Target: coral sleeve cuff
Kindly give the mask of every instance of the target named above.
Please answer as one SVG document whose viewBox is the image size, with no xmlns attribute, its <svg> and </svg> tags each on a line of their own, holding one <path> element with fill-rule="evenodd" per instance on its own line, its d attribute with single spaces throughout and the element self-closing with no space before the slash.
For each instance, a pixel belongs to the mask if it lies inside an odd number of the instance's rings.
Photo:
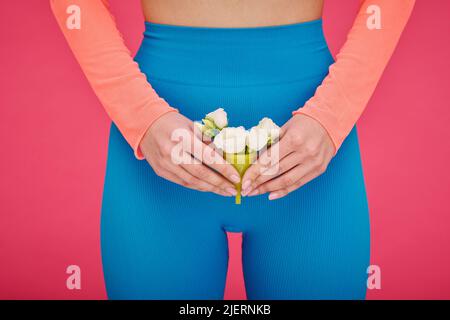
<svg viewBox="0 0 450 320">
<path fill-rule="evenodd" d="M 310 99 L 305 105 L 305 106 L 297 110 L 292 112 L 292 115 L 302 114 L 307 116 L 317 121 L 324 129 L 327 133 L 333 144 L 335 150 L 334 154 L 335 156 L 340 147 L 345 137 L 342 137 L 343 130 L 337 126 L 338 122 L 334 114 L 330 112 L 327 112 L 328 108 L 321 107 L 320 103 L 314 103 L 314 99 Z"/>
<path fill-rule="evenodd" d="M 125 137 L 128 142 L 134 150 L 134 154 L 137 159 L 141 160 L 145 158 L 141 151 L 139 146 L 147 131 L 151 126 L 154 122 L 162 116 L 170 112 L 178 112 L 178 110 L 169 106 L 163 99 L 154 103 L 146 108 L 142 109 L 142 113 L 140 116 L 140 120 L 133 120 L 133 127 L 126 130 L 127 134 Z"/>
</svg>

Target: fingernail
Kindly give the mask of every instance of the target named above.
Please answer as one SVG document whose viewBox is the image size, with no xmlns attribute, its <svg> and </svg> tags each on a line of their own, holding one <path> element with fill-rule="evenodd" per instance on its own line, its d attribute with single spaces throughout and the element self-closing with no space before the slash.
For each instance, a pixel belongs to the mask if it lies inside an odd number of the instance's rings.
<svg viewBox="0 0 450 320">
<path fill-rule="evenodd" d="M 254 196 L 259 194 L 259 191 L 256 189 L 254 190 L 250 193 L 249 192 L 248 196 Z"/>
<path fill-rule="evenodd" d="M 240 177 L 236 175 L 232 175 L 231 177 L 231 181 L 235 183 L 239 183 L 240 181 Z"/>
<path fill-rule="evenodd" d="M 273 200 L 277 199 L 281 197 L 281 194 L 276 192 L 272 193 L 270 193 L 268 198 L 269 200 Z"/>
<path fill-rule="evenodd" d="M 226 187 L 226 191 L 234 196 L 238 195 L 237 194 L 237 191 L 233 188 L 229 188 L 231 187 L 227 188 Z"/>
<path fill-rule="evenodd" d="M 251 184 L 251 181 L 249 180 L 247 180 L 243 183 L 242 188 L 244 190 L 245 190 L 249 188 Z"/>
<path fill-rule="evenodd" d="M 246 196 L 251 190 L 252 192 L 252 188 L 250 186 L 249 188 L 242 190 L 241 194 L 244 196 Z"/>
</svg>

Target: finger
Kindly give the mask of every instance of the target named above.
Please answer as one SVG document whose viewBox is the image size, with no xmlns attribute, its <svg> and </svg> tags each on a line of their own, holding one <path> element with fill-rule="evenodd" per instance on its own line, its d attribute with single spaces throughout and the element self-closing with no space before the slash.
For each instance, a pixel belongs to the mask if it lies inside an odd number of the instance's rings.
<svg viewBox="0 0 450 320">
<path fill-rule="evenodd" d="M 289 126 L 289 122 L 286 122 L 280 129 L 278 137 L 279 140 L 281 140 L 286 133 Z"/>
<path fill-rule="evenodd" d="M 293 152 L 279 162 L 278 167 L 276 169 L 272 167 L 267 170 L 262 172 L 255 180 L 252 187 L 253 189 L 257 189 L 261 185 L 265 183 L 270 180 L 274 179 L 279 176 L 285 173 L 303 162 L 304 158 L 299 153 Z M 246 192 L 251 193 L 251 189 Z"/>
<path fill-rule="evenodd" d="M 179 179 L 180 182 L 178 184 L 189 189 L 198 191 L 203 192 L 209 192 L 217 194 L 222 196 L 229 197 L 234 196 L 234 195 L 226 191 L 219 188 L 217 188 L 211 185 L 205 185 L 205 187 L 204 188 L 198 187 L 194 184 L 195 185 L 189 185 L 186 181 Z"/>
<path fill-rule="evenodd" d="M 224 190 L 208 183 L 199 179 L 194 176 L 190 175 L 183 175 L 183 179 L 181 185 L 190 189 L 191 189 L 203 192 L 210 192 L 221 195 L 229 197 L 234 196 L 236 191 L 232 192 L 228 192 L 227 190 Z"/>
<path fill-rule="evenodd" d="M 207 190 L 203 190 L 197 189 L 191 186 L 186 186 L 186 185 L 185 181 L 180 178 L 176 175 L 169 171 L 162 168 L 158 168 L 160 169 L 155 170 L 155 173 L 157 170 L 157 175 L 166 180 L 170 181 L 174 183 L 188 188 L 193 190 L 205 192 Z M 215 188 L 211 187 L 211 192 L 224 196 L 229 197 L 233 195 L 223 190 L 212 190 Z"/>
<path fill-rule="evenodd" d="M 272 165 L 279 162 L 283 159 L 295 151 L 291 147 L 287 138 L 284 139 L 280 139 L 278 142 L 267 149 L 260 155 L 259 160 L 261 164 L 265 165 L 264 169 L 268 169 Z"/>
<path fill-rule="evenodd" d="M 165 169 L 175 175 L 182 180 L 181 185 L 188 188 L 200 191 L 209 192 L 213 192 L 219 194 L 223 194 L 225 190 L 223 190 L 217 187 L 197 178 L 187 171 L 182 167 L 166 162 L 166 166 Z M 233 194 L 227 194 L 230 196 Z"/>
<path fill-rule="evenodd" d="M 243 184 L 242 185 L 243 195 L 247 194 L 256 187 L 255 181 L 263 174 L 276 175 L 278 170 L 278 166 L 279 162 L 294 151 L 287 140 L 282 138 L 280 141 L 273 145 L 262 153 L 258 160 L 253 164 L 249 168 L 244 175 L 243 180 L 242 178 Z"/>
<path fill-rule="evenodd" d="M 194 150 L 191 154 L 197 159 L 201 161 L 206 165 L 211 168 L 217 171 L 217 172 L 228 180 L 235 184 L 241 182 L 239 174 L 236 169 L 223 158 L 218 152 L 208 145 L 204 143 L 197 138 L 194 138 L 194 145 L 193 143 Z M 201 148 L 201 152 L 199 152 L 199 148 Z"/>
<path fill-rule="evenodd" d="M 286 189 L 291 186 L 296 184 L 300 179 L 309 173 L 314 170 L 314 166 L 309 161 L 308 163 L 302 164 L 296 166 L 290 170 L 274 179 L 267 182 L 261 185 L 256 189 L 255 189 L 248 195 L 255 195 L 273 192 L 279 190 Z"/>
<path fill-rule="evenodd" d="M 161 167 L 152 166 L 153 169 L 158 176 L 164 179 L 180 185 L 184 184 L 183 183 L 183 180 L 181 179 L 176 175 L 165 169 Z"/>
<path fill-rule="evenodd" d="M 298 181 L 293 185 L 284 189 L 274 191 L 269 194 L 269 200 L 274 200 L 279 199 L 284 197 L 290 193 L 305 185 L 307 183 L 316 178 L 319 175 L 315 172 L 311 172 L 311 173 L 306 175 L 301 179 Z"/>
<path fill-rule="evenodd" d="M 194 125 L 194 131 L 195 137 L 196 137 L 200 140 L 207 144 L 211 142 L 212 142 L 212 138 L 202 133 L 201 129 Z"/>
<path fill-rule="evenodd" d="M 198 163 L 188 164 L 181 164 L 182 168 L 184 169 L 192 175 L 199 179 L 204 181 L 211 185 L 224 190 L 228 192 L 233 195 L 237 193 L 233 184 L 219 174 L 215 172 L 207 166 L 199 162 Z"/>
</svg>

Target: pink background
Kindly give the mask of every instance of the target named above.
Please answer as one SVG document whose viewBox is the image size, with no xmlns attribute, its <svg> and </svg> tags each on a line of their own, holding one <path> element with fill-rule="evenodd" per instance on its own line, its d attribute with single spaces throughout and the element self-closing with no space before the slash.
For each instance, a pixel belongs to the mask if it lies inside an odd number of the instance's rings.
<svg viewBox="0 0 450 320">
<path fill-rule="evenodd" d="M 1 47 L 0 54 L 0 143 L 2 152 L 0 159 L 0 298 L 58 298 L 62 299 L 105 298 L 99 247 L 99 216 L 106 157 L 109 120 L 87 83 L 63 39 L 49 10 L 48 0 L 30 0 L 26 1 L 5 1 L 2 5 L 0 24 Z M 450 31 L 450 2 L 446 0 L 418 1 L 412 18 L 376 92 L 358 125 L 371 215 L 372 243 L 372 262 L 382 268 L 382 289 L 368 291 L 368 298 L 450 298 L 450 197 L 449 192 L 450 170 L 449 166 L 450 108 L 450 43 L 447 38 Z M 341 45 L 356 12 L 358 0 L 327 0 L 324 15 L 326 35 L 333 52 Z M 111 1 L 113 10 L 127 42 L 134 53 L 138 46 L 143 28 L 138 1 Z M 239 235 L 231 235 L 231 261 L 226 293 L 227 298 L 245 298 L 240 270 L 239 249 Z M 82 289 L 70 291 L 65 287 L 65 268 L 71 264 L 80 265 L 82 272 Z"/>
</svg>

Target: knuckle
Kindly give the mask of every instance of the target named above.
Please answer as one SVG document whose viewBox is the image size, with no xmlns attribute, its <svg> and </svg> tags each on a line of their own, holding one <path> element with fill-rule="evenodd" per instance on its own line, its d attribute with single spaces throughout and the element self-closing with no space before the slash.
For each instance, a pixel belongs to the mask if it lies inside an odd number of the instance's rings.
<svg viewBox="0 0 450 320">
<path fill-rule="evenodd" d="M 304 146 L 304 152 L 310 156 L 315 157 L 318 155 L 319 151 L 319 150 L 315 144 L 309 143 Z"/>
<path fill-rule="evenodd" d="M 320 158 L 316 156 L 310 156 L 310 161 L 313 167 L 313 169 L 317 169 L 321 166 L 322 162 Z"/>
<path fill-rule="evenodd" d="M 261 162 L 253 166 L 252 168 L 256 175 L 257 174 L 261 174 L 261 175 L 265 174 L 268 169 L 270 169 L 270 163 L 271 162 L 267 161 L 264 163 Z"/>
<path fill-rule="evenodd" d="M 161 153 L 162 154 L 165 156 L 170 156 L 172 152 L 172 146 L 170 145 L 164 145 L 160 147 Z"/>
<path fill-rule="evenodd" d="M 162 174 L 162 170 L 158 167 L 153 167 L 153 169 L 155 173 L 158 177 L 162 177 L 163 176 Z"/>
<path fill-rule="evenodd" d="M 196 176 L 203 177 L 207 177 L 209 174 L 206 169 L 203 165 L 194 165 L 194 172 L 198 175 Z"/>
<path fill-rule="evenodd" d="M 225 189 L 225 188 L 230 186 L 232 184 L 226 184 L 228 183 L 224 180 L 216 177 L 212 177 L 210 181 L 210 184 L 217 187 Z"/>
<path fill-rule="evenodd" d="M 223 175 L 227 177 L 229 177 L 233 175 L 234 173 L 233 169 L 229 166 L 228 165 L 226 166 L 225 167 L 223 171 Z"/>
<path fill-rule="evenodd" d="M 280 174 L 289 170 L 287 170 L 287 165 L 283 163 L 278 163 L 277 168 L 276 166 L 275 171 L 271 172 L 274 176 L 275 175 Z"/>
<path fill-rule="evenodd" d="M 292 178 L 288 176 L 284 176 L 286 177 L 283 177 L 281 181 L 282 183 L 282 185 L 287 186 L 291 186 L 294 182 Z"/>
<path fill-rule="evenodd" d="M 219 193 L 223 195 L 228 193 L 223 189 L 216 187 L 215 187 L 211 189 L 213 193 L 214 192 Z"/>
<path fill-rule="evenodd" d="M 268 190 L 267 186 L 263 184 L 264 185 L 259 186 L 258 188 L 259 194 L 263 194 L 267 192 Z"/>
<path fill-rule="evenodd" d="M 302 147 L 304 144 L 304 142 L 302 136 L 298 135 L 292 136 L 291 134 L 288 138 L 289 143 L 291 146 L 292 147 L 297 149 L 298 148 Z"/>
<path fill-rule="evenodd" d="M 194 177 L 190 176 L 188 178 L 187 176 L 184 180 L 187 185 L 192 185 L 194 184 L 196 179 Z"/>
<path fill-rule="evenodd" d="M 182 180 L 181 183 L 182 186 L 187 187 L 190 185 L 186 180 Z"/>
<path fill-rule="evenodd" d="M 265 167 L 258 163 L 250 168 L 250 174 L 251 178 L 255 179 L 258 175 L 264 171 Z"/>
<path fill-rule="evenodd" d="M 298 189 L 304 185 L 305 184 L 303 180 L 304 179 L 300 179 L 295 185 L 295 188 L 291 191 L 294 191 Z"/>
<path fill-rule="evenodd" d="M 323 174 L 326 170 L 327 169 L 327 165 L 323 163 L 322 163 L 318 166 L 318 170 L 319 174 Z"/>
<path fill-rule="evenodd" d="M 163 175 L 162 174 L 165 170 L 164 162 L 159 158 L 155 158 L 157 159 L 153 159 L 152 163 L 150 165 L 154 172 L 159 176 Z"/>
<path fill-rule="evenodd" d="M 210 191 L 214 192 L 215 190 L 208 187 L 209 186 L 203 185 L 199 185 L 198 188 L 199 190 L 204 191 Z"/>
<path fill-rule="evenodd" d="M 251 168 L 248 168 L 244 175 L 243 180 L 254 180 L 256 176 L 256 175 L 255 171 L 253 167 L 249 167 Z"/>
<path fill-rule="evenodd" d="M 260 185 L 266 181 L 264 179 L 266 178 L 263 176 L 259 176 L 259 177 L 255 179 L 254 184 L 255 185 L 257 186 Z"/>
<path fill-rule="evenodd" d="M 291 193 L 295 191 L 300 188 L 301 184 L 301 183 L 302 182 L 298 181 L 287 191 L 290 193 Z"/>
<path fill-rule="evenodd" d="M 323 157 L 315 156 L 311 156 L 311 161 L 313 165 L 314 169 L 320 169 L 321 167 L 324 163 L 323 159 L 321 158 Z"/>
<path fill-rule="evenodd" d="M 258 174 L 255 172 L 251 172 L 247 177 L 246 181 L 247 180 L 249 180 L 253 183 L 255 183 L 256 179 L 258 178 Z"/>
</svg>

